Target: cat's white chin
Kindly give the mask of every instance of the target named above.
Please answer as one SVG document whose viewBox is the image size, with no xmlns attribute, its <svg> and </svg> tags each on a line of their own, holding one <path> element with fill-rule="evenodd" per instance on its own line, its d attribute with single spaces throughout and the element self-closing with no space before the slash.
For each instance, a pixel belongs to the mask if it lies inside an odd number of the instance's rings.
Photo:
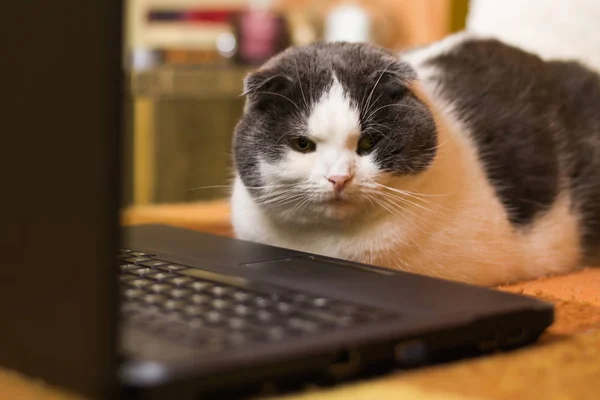
<svg viewBox="0 0 600 400">
<path fill-rule="evenodd" d="M 316 204 L 313 206 L 311 211 L 315 214 L 319 215 L 323 218 L 335 220 L 344 220 L 354 218 L 361 210 L 361 205 L 355 202 L 342 198 L 333 198 Z"/>
<path fill-rule="evenodd" d="M 310 226 L 323 226 L 330 222 L 336 225 L 343 221 L 350 222 L 354 220 L 365 211 L 365 205 L 360 203 L 347 200 L 336 199 L 334 200 L 322 200 L 310 202 L 298 207 L 291 206 L 285 207 L 266 207 L 262 209 L 271 219 L 288 224 Z"/>
</svg>

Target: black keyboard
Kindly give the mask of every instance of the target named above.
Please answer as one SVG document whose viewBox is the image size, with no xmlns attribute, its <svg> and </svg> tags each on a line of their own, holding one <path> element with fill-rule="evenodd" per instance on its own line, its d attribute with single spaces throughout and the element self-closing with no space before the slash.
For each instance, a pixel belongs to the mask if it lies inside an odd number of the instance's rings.
<svg viewBox="0 0 600 400">
<path fill-rule="evenodd" d="M 276 288 L 265 293 L 249 287 L 243 280 L 157 259 L 154 255 L 130 250 L 119 250 L 121 291 L 123 296 L 122 311 L 125 322 L 151 331 L 178 344 L 210 351 L 222 351 L 232 347 L 252 343 L 279 340 L 336 329 L 342 329 L 352 326 L 397 317 L 388 311 L 354 304 L 309 293 Z"/>
</svg>

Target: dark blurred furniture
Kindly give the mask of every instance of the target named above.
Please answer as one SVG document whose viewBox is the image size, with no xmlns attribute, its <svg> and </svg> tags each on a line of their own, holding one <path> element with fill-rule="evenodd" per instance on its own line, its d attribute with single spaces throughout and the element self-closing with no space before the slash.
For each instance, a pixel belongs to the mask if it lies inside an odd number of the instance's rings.
<svg viewBox="0 0 600 400">
<path fill-rule="evenodd" d="M 130 101 L 129 114 L 131 118 L 129 144 L 130 166 L 127 204 L 145 204 L 213 199 L 227 194 L 223 188 L 216 188 L 191 190 L 198 187 L 228 185 L 232 173 L 230 150 L 233 131 L 243 109 L 243 99 L 240 95 L 243 87 L 243 78 L 250 70 L 241 67 L 227 66 L 199 66 L 195 67 L 165 67 L 133 73 L 130 78 Z"/>
</svg>

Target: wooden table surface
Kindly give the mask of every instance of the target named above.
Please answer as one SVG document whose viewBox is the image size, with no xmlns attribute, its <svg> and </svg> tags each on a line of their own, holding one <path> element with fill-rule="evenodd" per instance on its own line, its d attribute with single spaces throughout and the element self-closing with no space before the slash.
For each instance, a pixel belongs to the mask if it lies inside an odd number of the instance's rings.
<svg viewBox="0 0 600 400">
<path fill-rule="evenodd" d="M 541 298 L 556 304 L 556 322 L 542 337 L 538 343 L 519 350 L 407 372 L 394 373 L 367 381 L 350 383 L 331 389 L 291 395 L 289 399 L 306 400 L 321 400 L 422 399 L 426 400 L 519 399 L 597 399 L 600 392 L 600 268 L 589 268 L 566 275 L 547 278 L 498 288 Z M 124 212 L 123 224 L 164 223 L 224 235 L 232 235 L 229 223 L 229 208 L 226 202 L 140 207 Z M 8 370 L 0 368 L 0 399 L 31 400 L 75 400 L 80 398 Z"/>
</svg>

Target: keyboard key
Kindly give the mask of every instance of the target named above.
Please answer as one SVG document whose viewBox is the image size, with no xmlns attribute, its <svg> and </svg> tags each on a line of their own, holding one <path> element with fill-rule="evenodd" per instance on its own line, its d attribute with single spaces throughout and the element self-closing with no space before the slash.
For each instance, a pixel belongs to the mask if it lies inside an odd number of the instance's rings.
<svg viewBox="0 0 600 400">
<path fill-rule="evenodd" d="M 231 302 L 220 299 L 215 299 L 211 304 L 213 308 L 221 310 L 226 309 L 232 306 L 232 304 Z"/>
<path fill-rule="evenodd" d="M 189 330 L 186 324 L 185 324 L 180 321 L 176 321 L 169 324 L 163 324 L 160 326 L 156 326 L 157 330 L 159 330 L 165 335 L 171 339 L 176 341 L 182 336 L 187 334 Z"/>
<path fill-rule="evenodd" d="M 128 271 L 129 273 L 134 274 L 140 276 L 144 276 L 153 272 L 154 271 L 150 268 L 142 268 L 140 269 Z"/>
<path fill-rule="evenodd" d="M 135 279 L 127 282 L 128 284 L 137 288 L 143 288 L 148 286 L 154 283 L 153 281 L 146 279 L 134 277 Z"/>
<path fill-rule="evenodd" d="M 136 276 L 127 274 L 123 274 L 119 276 L 119 280 L 124 283 L 127 283 L 135 280 L 138 279 Z"/>
<path fill-rule="evenodd" d="M 132 251 L 128 253 L 131 254 L 129 255 L 136 257 L 153 256 L 154 256 L 153 254 L 145 253 L 137 251 Z"/>
<path fill-rule="evenodd" d="M 146 274 L 146 277 L 160 281 L 164 281 L 168 279 L 174 278 L 177 276 L 175 275 L 170 273 L 164 272 L 155 272 L 157 271 L 150 273 Z"/>
<path fill-rule="evenodd" d="M 147 304 L 149 305 L 144 305 L 142 310 L 141 311 L 142 313 L 147 314 L 158 315 L 162 315 L 163 313 L 163 311 L 157 305 L 151 304 Z"/>
<path fill-rule="evenodd" d="M 256 317 L 260 322 L 265 323 L 271 322 L 274 318 L 274 316 L 271 312 L 264 310 L 260 310 L 256 313 Z"/>
<path fill-rule="evenodd" d="M 187 284 L 193 281 L 193 279 L 188 277 L 178 276 L 174 275 L 175 277 L 171 279 L 169 279 L 169 282 L 175 285 L 180 286 Z"/>
<path fill-rule="evenodd" d="M 288 319 L 287 324 L 290 328 L 306 332 L 313 332 L 318 330 L 319 326 L 315 323 L 306 319 L 295 317 Z"/>
<path fill-rule="evenodd" d="M 289 302 L 293 302 L 293 300 L 291 298 L 287 297 L 282 294 L 278 293 L 270 293 L 265 296 L 267 297 L 274 302 L 285 301 Z"/>
<path fill-rule="evenodd" d="M 164 307 L 169 310 L 183 310 L 186 305 L 186 303 L 182 301 L 178 300 L 168 300 L 164 302 Z"/>
<path fill-rule="evenodd" d="M 232 294 L 233 299 L 237 301 L 242 302 L 249 300 L 252 296 L 251 294 L 246 292 L 240 291 L 238 290 Z"/>
<path fill-rule="evenodd" d="M 210 311 L 206 313 L 204 317 L 206 322 L 209 324 L 218 324 L 222 323 L 226 321 L 226 319 L 223 314 L 217 311 Z"/>
<path fill-rule="evenodd" d="M 137 303 L 133 302 L 124 302 L 121 307 L 121 311 L 124 313 L 136 313 L 140 312 L 143 306 Z"/>
<path fill-rule="evenodd" d="M 120 267 L 121 271 L 128 272 L 126 271 L 136 270 L 141 268 L 143 267 L 133 264 L 121 264 Z"/>
<path fill-rule="evenodd" d="M 336 303 L 331 305 L 331 311 L 339 315 L 353 314 L 359 311 L 358 307 L 355 306 L 350 304 L 344 303 Z"/>
<path fill-rule="evenodd" d="M 166 301 L 167 299 L 168 298 L 163 295 L 157 294 L 146 294 L 143 299 L 145 303 L 151 304 L 162 303 Z"/>
<path fill-rule="evenodd" d="M 192 282 L 187 285 L 187 286 L 195 290 L 196 291 L 202 291 L 210 288 L 214 286 L 214 284 L 208 282 L 200 281 L 195 281 L 191 278 L 185 277 L 180 278 L 183 279 L 187 279 L 186 283 L 187 282 Z"/>
<path fill-rule="evenodd" d="M 323 307 L 327 306 L 329 303 L 329 301 L 327 299 L 323 298 L 314 298 L 311 303 L 315 306 L 320 308 Z"/>
<path fill-rule="evenodd" d="M 227 342 L 231 345 L 239 345 L 252 341 L 253 338 L 249 335 L 244 332 L 238 331 L 237 332 L 233 332 L 228 335 L 227 336 Z"/>
<path fill-rule="evenodd" d="M 124 261 L 129 263 L 133 263 L 134 264 L 143 262 L 152 260 L 150 258 L 140 257 L 132 257 L 128 258 L 125 258 Z"/>
<path fill-rule="evenodd" d="M 185 267 L 180 265 L 172 264 L 165 264 L 167 265 L 163 265 L 157 266 L 157 268 L 166 272 L 173 272 L 181 270 L 187 268 Z"/>
<path fill-rule="evenodd" d="M 208 340 L 205 339 L 200 342 L 201 346 L 201 350 L 206 353 L 212 354 L 221 352 L 227 349 L 227 347 L 225 341 L 220 339 L 210 338 L 212 339 Z"/>
<path fill-rule="evenodd" d="M 128 298 L 132 299 L 133 298 L 140 298 L 145 295 L 145 292 L 143 290 L 137 289 L 127 289 L 123 291 L 123 295 Z"/>
<path fill-rule="evenodd" d="M 247 326 L 247 322 L 243 319 L 238 317 L 233 317 L 228 320 L 228 326 L 233 329 L 242 329 L 246 327 Z"/>
<path fill-rule="evenodd" d="M 271 340 L 279 340 L 286 336 L 288 332 L 283 327 L 279 326 L 274 326 L 276 327 L 269 327 L 266 333 L 268 339 Z"/>
<path fill-rule="evenodd" d="M 292 300 L 296 303 L 302 303 L 308 301 L 309 298 L 308 295 L 301 293 L 297 293 L 292 295 Z"/>
<path fill-rule="evenodd" d="M 184 313 L 189 316 L 199 316 L 205 314 L 206 310 L 206 309 L 200 306 L 188 306 L 184 308 Z"/>
<path fill-rule="evenodd" d="M 234 308 L 233 312 L 239 316 L 246 316 L 251 314 L 251 309 L 248 307 L 244 305 L 238 305 L 234 307 Z"/>
<path fill-rule="evenodd" d="M 352 324 L 354 320 L 352 320 L 350 315 L 338 315 L 330 313 L 324 310 L 316 309 L 302 309 L 303 314 L 305 314 L 321 323 L 327 324 L 344 325 Z"/>
<path fill-rule="evenodd" d="M 192 329 L 200 329 L 206 327 L 206 324 L 204 320 L 200 318 L 193 318 L 188 321 L 188 326 Z"/>
<path fill-rule="evenodd" d="M 229 294 L 234 291 L 234 289 L 227 287 L 219 286 L 215 286 L 208 291 L 217 296 L 223 296 Z"/>
<path fill-rule="evenodd" d="M 259 307 L 263 308 L 271 305 L 273 303 L 268 299 L 264 297 L 260 296 L 254 299 L 254 304 Z"/>
<path fill-rule="evenodd" d="M 284 314 L 288 314 L 292 312 L 294 310 L 294 306 L 293 308 L 292 304 L 285 302 L 281 302 L 277 304 L 276 307 L 278 311 Z"/>
<path fill-rule="evenodd" d="M 182 289 L 176 288 L 174 289 L 173 289 L 169 292 L 170 296 L 174 297 L 175 298 L 180 298 L 191 295 L 192 293 L 193 292 L 187 289 Z"/>
<path fill-rule="evenodd" d="M 196 304 L 208 304 L 212 299 L 213 298 L 206 295 L 199 294 L 195 294 L 190 297 L 190 301 Z"/>
<path fill-rule="evenodd" d="M 337 324 L 343 326 L 347 326 L 356 324 L 358 322 L 355 317 L 350 315 L 345 315 L 347 316 L 342 316 L 338 317 Z"/>
<path fill-rule="evenodd" d="M 159 260 L 152 260 L 150 261 L 140 262 L 139 264 L 146 267 L 155 268 L 161 266 L 166 265 L 169 263 Z"/>
<path fill-rule="evenodd" d="M 168 284 L 161 283 L 159 284 L 153 284 L 148 288 L 152 291 L 156 293 L 163 293 L 173 288 L 173 286 Z"/>
</svg>

